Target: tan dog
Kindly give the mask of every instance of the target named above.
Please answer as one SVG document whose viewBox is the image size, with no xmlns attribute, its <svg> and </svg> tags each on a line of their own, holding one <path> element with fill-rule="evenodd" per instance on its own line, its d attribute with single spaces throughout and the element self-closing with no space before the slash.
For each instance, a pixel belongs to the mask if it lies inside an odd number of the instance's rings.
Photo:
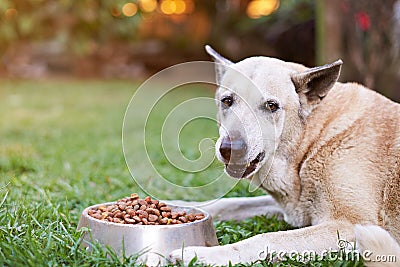
<svg viewBox="0 0 400 267">
<path fill-rule="evenodd" d="M 183 252 L 183 259 L 186 264 L 196 255 L 201 262 L 220 265 L 242 262 L 253 262 L 269 251 L 296 251 L 300 254 L 308 250 L 322 255 L 326 250 L 338 248 L 338 238 L 358 243 L 360 251 L 371 251 L 366 260 L 369 266 L 382 266 L 384 261 L 397 261 L 390 266 L 400 266 L 400 205 L 400 105 L 358 84 L 337 82 L 342 64 L 341 60 L 321 67 L 311 68 L 266 57 L 252 57 L 234 64 L 207 46 L 206 49 L 216 63 L 217 82 L 219 86 L 216 95 L 219 109 L 220 137 L 216 145 L 217 156 L 226 166 L 225 170 L 231 176 L 237 178 L 250 178 L 271 196 L 252 198 L 223 199 L 205 208 L 217 219 L 244 218 L 259 214 L 274 214 L 281 213 L 286 221 L 299 229 L 289 231 L 261 234 L 235 244 L 213 247 L 186 247 Z M 182 250 L 175 250 L 170 256 L 171 261 L 182 260 Z M 388 260 L 379 254 L 394 256 Z"/>
</svg>

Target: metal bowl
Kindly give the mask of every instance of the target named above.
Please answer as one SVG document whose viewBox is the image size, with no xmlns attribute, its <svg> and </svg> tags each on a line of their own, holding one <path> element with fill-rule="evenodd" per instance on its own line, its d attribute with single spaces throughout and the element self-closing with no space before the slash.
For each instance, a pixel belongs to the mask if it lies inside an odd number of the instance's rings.
<svg viewBox="0 0 400 267">
<path fill-rule="evenodd" d="M 192 207 L 181 207 L 169 205 L 173 211 L 186 211 L 186 213 L 202 213 L 206 216 L 204 219 L 188 223 L 169 225 L 146 225 L 120 224 L 96 219 L 88 215 L 88 211 L 99 206 L 110 205 L 115 204 L 115 202 L 110 202 L 91 206 L 83 210 L 78 226 L 78 230 L 84 227 L 90 229 L 83 238 L 82 244 L 90 250 L 92 242 L 98 242 L 103 245 L 111 247 L 118 255 L 122 255 L 124 250 L 125 255 L 140 254 L 139 261 L 144 263 L 149 266 L 163 265 L 167 263 L 166 258 L 171 251 L 189 246 L 214 246 L 218 245 L 215 229 L 213 225 L 211 216 L 203 210 Z"/>
</svg>

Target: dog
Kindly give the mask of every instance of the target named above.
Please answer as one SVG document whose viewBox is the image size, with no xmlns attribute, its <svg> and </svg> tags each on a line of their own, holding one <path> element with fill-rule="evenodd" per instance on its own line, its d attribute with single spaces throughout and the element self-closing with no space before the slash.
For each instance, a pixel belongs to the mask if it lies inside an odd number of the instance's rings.
<svg viewBox="0 0 400 267">
<path fill-rule="evenodd" d="M 216 219 L 242 219 L 256 215 L 281 215 L 284 220 L 299 229 L 261 234 L 233 244 L 211 247 L 188 247 L 174 251 L 168 256 L 172 262 L 183 261 L 186 265 L 196 256 L 199 262 L 218 265 L 256 262 L 265 251 L 296 251 L 301 254 L 304 250 L 322 254 L 327 250 L 341 247 L 338 241 L 343 240 L 356 244 L 359 252 L 369 251 L 369 258 L 364 261 L 370 266 L 400 266 L 400 153 L 400 105 L 369 89 L 355 83 L 339 83 L 338 79 L 342 64 L 341 60 L 323 66 L 308 68 L 302 65 L 267 57 L 251 57 L 235 63 L 223 57 L 207 45 L 206 50 L 215 62 L 217 87 L 216 98 L 218 105 L 219 138 L 216 144 L 216 156 L 225 166 L 225 172 L 233 178 L 247 179 L 264 190 L 269 195 L 252 198 L 224 198 L 204 208 Z M 390 254 L 396 262 L 383 262 L 382 255 Z"/>
</svg>

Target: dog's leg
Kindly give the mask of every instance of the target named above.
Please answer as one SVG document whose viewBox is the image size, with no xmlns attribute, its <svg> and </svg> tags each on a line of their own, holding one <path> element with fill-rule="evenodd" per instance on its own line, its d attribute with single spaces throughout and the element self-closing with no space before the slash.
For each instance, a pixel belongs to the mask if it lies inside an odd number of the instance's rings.
<svg viewBox="0 0 400 267">
<path fill-rule="evenodd" d="M 230 262 L 233 264 L 240 263 L 249 263 L 254 262 L 260 259 L 265 260 L 271 260 L 271 253 L 276 252 L 279 256 L 286 252 L 290 256 L 296 252 L 300 255 L 307 253 L 310 255 L 322 255 L 331 250 L 338 250 L 338 232 L 341 240 L 354 241 L 353 225 L 345 223 L 330 222 L 314 226 L 288 231 L 260 234 L 253 237 L 236 243 L 223 246 L 207 247 L 188 247 L 183 250 L 179 249 L 174 251 L 169 255 L 172 262 L 178 262 L 183 260 L 183 264 L 188 264 L 192 258 L 196 256 L 199 261 L 207 264 L 226 265 Z"/>
<path fill-rule="evenodd" d="M 274 199 L 270 196 L 260 196 L 258 197 L 246 197 L 224 198 L 219 199 L 214 201 L 206 202 L 188 202 L 176 200 L 170 201 L 165 201 L 168 203 L 180 206 L 195 206 L 201 208 L 211 214 L 212 218 L 216 220 L 240 220 L 258 215 L 265 215 L 269 217 L 274 215 L 279 218 L 283 218 L 283 212 Z"/>
</svg>

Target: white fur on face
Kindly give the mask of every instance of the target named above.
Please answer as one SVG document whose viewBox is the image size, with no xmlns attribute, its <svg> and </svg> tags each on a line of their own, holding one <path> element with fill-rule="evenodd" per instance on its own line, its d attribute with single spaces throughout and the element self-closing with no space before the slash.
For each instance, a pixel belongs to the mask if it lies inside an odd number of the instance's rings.
<svg viewBox="0 0 400 267">
<path fill-rule="evenodd" d="M 220 124 L 219 132 L 220 136 L 216 144 L 216 153 L 219 160 L 223 161 L 219 151 L 222 139 L 229 136 L 234 132 L 239 132 L 241 137 L 243 137 L 247 146 L 247 155 L 243 162 L 232 162 L 235 164 L 249 163 L 256 158 L 258 154 L 264 152 L 265 156 L 264 160 L 258 164 L 256 171 L 267 161 L 272 158 L 279 142 L 280 137 L 284 128 L 286 105 L 291 101 L 298 101 L 298 97 L 296 93 L 290 77 L 294 70 L 285 66 L 285 62 L 275 59 L 263 57 L 256 57 L 247 59 L 238 63 L 229 66 L 223 76 L 216 94 L 216 98 L 219 108 L 219 112 L 218 116 Z M 232 106 L 228 108 L 224 107 L 220 100 L 227 96 L 232 96 L 234 99 Z M 275 101 L 279 106 L 279 110 L 272 112 L 266 106 L 266 101 Z"/>
</svg>

